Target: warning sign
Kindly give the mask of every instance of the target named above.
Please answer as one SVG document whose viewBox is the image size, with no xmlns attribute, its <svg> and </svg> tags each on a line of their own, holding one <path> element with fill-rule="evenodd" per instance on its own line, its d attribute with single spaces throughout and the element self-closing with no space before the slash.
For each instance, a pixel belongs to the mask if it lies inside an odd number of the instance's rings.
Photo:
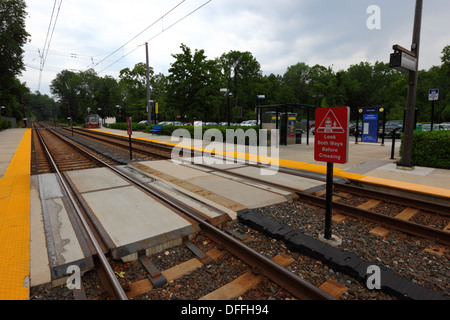
<svg viewBox="0 0 450 320">
<path fill-rule="evenodd" d="M 350 109 L 347 107 L 336 107 L 332 108 L 322 108 L 316 109 L 315 120 L 320 125 L 316 127 L 315 136 L 315 160 L 319 161 L 335 163 L 347 163 L 348 159 L 348 143 L 349 139 L 348 128 L 350 116 Z"/>
<path fill-rule="evenodd" d="M 127 125 L 127 133 L 130 137 L 132 134 L 132 119 L 131 117 L 127 117 L 126 119 L 127 123 L 126 121 Z"/>
<path fill-rule="evenodd" d="M 332 109 L 329 109 L 329 110 L 323 120 L 320 124 L 316 131 L 318 133 L 345 133 L 345 130 L 339 121 Z"/>
</svg>

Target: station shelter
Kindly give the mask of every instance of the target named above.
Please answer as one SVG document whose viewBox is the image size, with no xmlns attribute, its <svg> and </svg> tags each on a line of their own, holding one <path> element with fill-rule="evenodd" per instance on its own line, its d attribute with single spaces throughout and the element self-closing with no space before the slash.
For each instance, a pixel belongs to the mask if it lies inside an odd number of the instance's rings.
<svg viewBox="0 0 450 320">
<path fill-rule="evenodd" d="M 297 144 L 301 143 L 302 134 L 305 132 L 307 136 L 307 144 L 309 144 L 309 124 L 314 117 L 314 113 L 315 107 L 310 105 L 302 104 L 282 104 L 278 105 L 257 106 L 257 113 L 258 125 L 260 125 L 261 129 L 279 129 L 279 144 L 287 146 L 288 145 Z M 306 116 L 306 122 L 303 121 Z M 311 112 L 310 109 L 314 109 Z"/>
</svg>

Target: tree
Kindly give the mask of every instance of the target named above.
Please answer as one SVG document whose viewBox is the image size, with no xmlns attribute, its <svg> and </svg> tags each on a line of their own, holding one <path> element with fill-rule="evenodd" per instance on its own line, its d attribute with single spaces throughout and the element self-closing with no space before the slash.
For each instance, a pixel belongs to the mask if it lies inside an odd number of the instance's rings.
<svg viewBox="0 0 450 320">
<path fill-rule="evenodd" d="M 242 115 L 243 118 L 254 118 L 254 108 L 256 104 L 256 96 L 263 93 L 258 92 L 260 82 L 262 79 L 262 73 L 260 64 L 250 52 L 230 51 L 230 52 L 222 55 L 219 59 L 219 63 L 223 73 L 223 84 L 230 90 L 233 95 L 233 99 L 238 107 L 242 107 L 243 114 Z M 233 119 L 238 120 L 238 113 L 233 113 Z"/>
<path fill-rule="evenodd" d="M 30 93 L 26 95 L 25 100 L 31 112 L 36 116 L 37 120 L 47 120 L 55 118 L 56 105 L 55 101 L 47 95 L 43 95 L 37 91 L 34 93 Z"/>
<path fill-rule="evenodd" d="M 439 79 L 439 90 L 440 88 L 438 107 L 440 110 L 438 115 L 439 119 L 443 122 L 450 122 L 450 97 L 449 93 L 450 83 L 450 44 L 442 50 L 442 55 L 441 59 L 442 65 L 439 71 L 438 77 Z"/>
<path fill-rule="evenodd" d="M 172 111 L 189 120 L 200 119 L 207 121 L 216 119 L 218 116 L 218 102 L 221 97 L 219 93 L 220 87 L 220 70 L 215 60 L 208 60 L 203 50 L 195 50 L 195 54 L 185 44 L 180 45 L 182 53 L 172 55 L 175 59 L 169 70 L 168 83 L 168 102 Z"/>
<path fill-rule="evenodd" d="M 289 101 L 289 103 L 305 103 L 309 102 L 312 98 L 311 92 L 309 91 L 308 84 L 310 80 L 310 67 L 302 62 L 300 62 L 295 65 L 288 67 L 286 72 L 283 76 L 283 86 L 289 87 L 290 91 L 294 93 L 293 101 Z"/>
<path fill-rule="evenodd" d="M 53 95 L 59 100 L 60 108 L 59 113 L 60 117 L 64 119 L 70 115 L 75 122 L 83 123 L 87 115 L 89 107 L 91 114 L 99 114 L 103 117 L 116 115 L 117 110 L 115 106 L 122 103 L 122 96 L 117 82 L 114 78 L 107 76 L 103 78 L 99 77 L 93 69 L 76 73 L 68 70 L 64 70 L 57 74 L 56 78 L 51 82 L 50 89 Z"/>
<path fill-rule="evenodd" d="M 20 75 L 25 68 L 23 60 L 23 51 L 22 46 L 26 43 L 29 36 L 25 29 L 26 9 L 26 3 L 22 0 L 4 0 L 0 2 L 0 21 L 3 21 L 0 25 L 0 74 L 2 77 L 6 75 L 9 77 Z"/>
<path fill-rule="evenodd" d="M 17 93 L 23 94 L 23 88 L 17 92 L 18 87 L 24 87 L 16 78 L 25 68 L 23 60 L 23 51 L 22 46 L 26 43 L 29 36 L 25 29 L 26 9 L 26 3 L 22 0 L 2 0 L 0 3 L 0 91 L 0 98 L 1 104 L 7 107 L 4 115 L 12 116 L 18 118 L 22 118 L 22 113 L 20 109 L 22 96 L 18 96 Z"/>
<path fill-rule="evenodd" d="M 101 118 L 110 117 L 116 116 L 117 111 L 115 106 L 121 103 L 121 95 L 117 81 L 113 78 L 109 76 L 105 76 L 105 77 L 97 79 L 95 85 L 94 100 L 96 101 L 97 111 Z"/>
</svg>

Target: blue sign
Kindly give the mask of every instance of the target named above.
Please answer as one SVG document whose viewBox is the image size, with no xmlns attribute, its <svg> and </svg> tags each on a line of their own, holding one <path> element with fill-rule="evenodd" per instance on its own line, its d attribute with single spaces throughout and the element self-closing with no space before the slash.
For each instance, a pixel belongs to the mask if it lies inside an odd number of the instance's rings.
<svg viewBox="0 0 450 320">
<path fill-rule="evenodd" d="M 363 114 L 362 141 L 365 142 L 377 142 L 378 140 L 378 114 Z"/>
<path fill-rule="evenodd" d="M 429 101 L 438 101 L 439 99 L 439 89 L 433 89 L 429 90 Z"/>
<path fill-rule="evenodd" d="M 379 112 L 379 108 L 364 108 L 363 111 L 363 113 L 375 113 Z"/>
</svg>

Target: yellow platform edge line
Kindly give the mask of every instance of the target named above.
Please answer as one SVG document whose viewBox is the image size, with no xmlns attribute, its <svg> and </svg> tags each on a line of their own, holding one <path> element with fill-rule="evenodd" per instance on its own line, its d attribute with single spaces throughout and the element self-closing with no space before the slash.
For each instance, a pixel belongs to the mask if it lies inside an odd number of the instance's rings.
<svg viewBox="0 0 450 320">
<path fill-rule="evenodd" d="M 30 271 L 30 177 L 31 155 L 31 129 L 27 129 L 4 175 L 0 180 L 0 187 L 3 191 L 0 196 L 0 300 L 27 300 L 29 297 L 29 287 L 28 287 Z"/>
<path fill-rule="evenodd" d="M 447 189 L 393 180 L 346 172 L 339 168 L 333 168 L 333 175 L 352 180 L 373 184 L 386 186 L 398 189 L 416 192 L 446 198 L 450 198 L 450 191 Z M 318 173 L 326 174 L 327 169 L 326 165 L 313 164 L 291 160 L 281 159 L 276 159 L 268 157 L 263 157 L 235 152 L 234 153 L 218 152 L 224 155 L 233 157 L 237 159 L 248 160 L 250 159 L 258 161 L 265 164 L 278 164 L 279 166 Z M 173 147 L 175 146 L 188 148 L 205 152 L 211 152 L 211 149 L 202 148 L 198 148 L 190 146 L 184 146 L 180 144 L 138 137 L 133 137 L 133 139 L 148 141 Z M 125 137 L 129 136 L 98 130 L 93 130 L 100 132 Z"/>
<path fill-rule="evenodd" d="M 362 182 L 379 185 L 386 185 L 393 188 L 404 190 L 411 191 L 424 194 L 427 194 L 444 198 L 450 198 L 450 190 L 442 188 L 435 187 L 405 182 L 387 179 L 374 177 L 370 176 L 367 176 L 359 180 Z"/>
</svg>

